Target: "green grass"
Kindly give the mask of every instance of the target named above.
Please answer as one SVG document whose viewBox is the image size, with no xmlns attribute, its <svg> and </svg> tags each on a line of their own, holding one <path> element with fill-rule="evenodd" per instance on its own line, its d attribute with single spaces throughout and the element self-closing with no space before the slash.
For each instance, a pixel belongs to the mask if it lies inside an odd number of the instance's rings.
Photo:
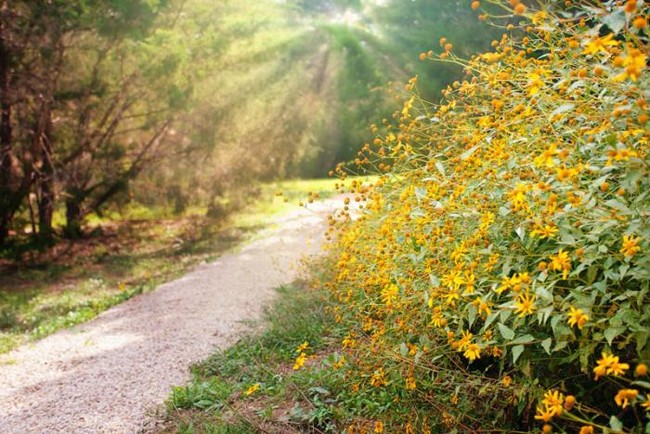
<svg viewBox="0 0 650 434">
<path fill-rule="evenodd" d="M 340 340 L 333 319 L 327 310 L 328 302 L 322 292 L 297 284 L 278 289 L 278 296 L 274 305 L 266 311 L 263 331 L 249 335 L 230 348 L 217 353 L 193 368 L 193 379 L 189 384 L 174 388 L 167 403 L 168 409 L 167 432 L 184 433 L 326 432 L 339 432 L 337 424 L 341 411 L 336 402 L 336 386 L 330 366 L 333 359 L 324 356 L 330 346 Z M 312 357 L 301 370 L 292 370 L 297 353 L 295 349 L 304 342 L 310 343 L 306 353 Z M 257 384 L 260 389 L 249 395 L 245 392 Z"/>
</svg>

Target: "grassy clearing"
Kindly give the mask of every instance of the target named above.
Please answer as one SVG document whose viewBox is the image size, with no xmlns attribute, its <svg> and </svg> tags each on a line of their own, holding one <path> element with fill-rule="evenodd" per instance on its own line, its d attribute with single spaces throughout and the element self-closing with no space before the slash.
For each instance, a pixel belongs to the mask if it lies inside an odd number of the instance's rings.
<svg viewBox="0 0 650 434">
<path fill-rule="evenodd" d="M 333 192 L 334 179 L 294 180 L 261 185 L 259 196 L 245 208 L 224 221 L 216 221 L 204 217 L 205 209 L 192 208 L 182 217 L 173 217 L 164 210 L 130 206 L 121 213 L 108 214 L 101 218 L 92 215 L 86 229 L 90 236 L 75 242 L 62 241 L 51 248 L 43 251 L 30 250 L 23 253 L 20 259 L 0 258 L 0 353 L 6 352 L 29 340 L 41 338 L 57 330 L 89 320 L 108 308 L 182 274 L 198 263 L 211 260 L 248 239 L 253 233 L 271 224 L 273 216 L 296 209 L 299 201 L 305 199 L 310 192 L 324 198 Z"/>
<path fill-rule="evenodd" d="M 193 379 L 188 385 L 174 388 L 167 403 L 169 411 L 166 432 L 183 433 L 334 432 L 341 414 L 334 371 L 330 368 L 337 361 L 324 356 L 332 344 L 340 339 L 333 319 L 327 309 L 328 302 L 322 292 L 309 289 L 301 284 L 278 289 L 279 295 L 273 307 L 266 312 L 263 332 L 246 337 L 233 346 L 216 354 L 193 368 Z M 298 348 L 306 342 L 308 346 L 304 351 L 308 356 L 304 366 L 297 370 L 293 370 Z"/>
</svg>

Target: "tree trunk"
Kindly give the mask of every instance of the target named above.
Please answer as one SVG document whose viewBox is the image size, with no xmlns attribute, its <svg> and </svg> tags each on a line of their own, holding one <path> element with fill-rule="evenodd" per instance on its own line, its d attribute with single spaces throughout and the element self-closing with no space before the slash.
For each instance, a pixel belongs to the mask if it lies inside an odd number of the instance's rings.
<svg viewBox="0 0 650 434">
<path fill-rule="evenodd" d="M 8 236 L 9 225 L 15 211 L 12 210 L 10 197 L 12 196 L 9 186 L 11 179 L 11 150 L 12 140 L 11 117 L 11 106 L 8 95 L 9 87 L 9 54 L 5 42 L 5 30 L 3 25 L 0 29 L 0 246 L 4 245 Z"/>
<path fill-rule="evenodd" d="M 64 231 L 64 237 L 71 239 L 79 239 L 82 235 L 81 225 L 83 217 L 81 205 L 81 201 L 78 195 L 73 195 L 65 200 L 66 212 L 66 225 Z"/>
<path fill-rule="evenodd" d="M 40 121 L 36 129 L 36 145 L 40 155 L 40 159 L 42 164 L 39 173 L 38 179 L 39 199 L 38 204 L 39 226 L 39 238 L 42 242 L 47 243 L 51 242 L 53 233 L 52 221 L 55 201 L 53 157 L 51 139 L 51 103 L 48 101 L 43 104 Z"/>
</svg>

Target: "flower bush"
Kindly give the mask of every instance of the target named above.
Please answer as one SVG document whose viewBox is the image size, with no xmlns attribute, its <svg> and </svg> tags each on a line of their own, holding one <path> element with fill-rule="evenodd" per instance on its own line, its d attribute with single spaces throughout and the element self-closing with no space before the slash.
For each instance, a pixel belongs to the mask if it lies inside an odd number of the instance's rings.
<svg viewBox="0 0 650 434">
<path fill-rule="evenodd" d="M 335 360 L 349 394 L 357 397 L 359 416 L 347 431 L 446 432 L 564 430 L 583 434 L 597 431 L 624 432 L 649 429 L 650 383 L 646 382 L 650 327 L 650 187 L 648 145 L 648 5 L 641 1 L 579 1 L 545 2 L 536 10 L 517 0 L 468 2 L 481 19 L 504 27 L 503 37 L 493 42 L 494 50 L 466 61 L 453 55 L 453 41 L 440 40 L 440 49 L 421 54 L 421 60 L 462 63 L 467 76 L 446 88 L 442 105 L 435 105 L 417 96 L 417 78 L 408 83 L 405 102 L 392 118 L 372 127 L 377 139 L 362 148 L 355 164 L 384 174 L 373 187 L 352 183 L 353 198 L 363 211 L 360 219 L 350 219 L 348 209 L 331 219 L 333 277 L 326 283 L 337 303 L 333 313 L 347 332 Z M 499 17 L 484 11 L 485 2 L 506 12 Z M 337 171 L 344 179 L 348 170 L 340 166 Z"/>
</svg>

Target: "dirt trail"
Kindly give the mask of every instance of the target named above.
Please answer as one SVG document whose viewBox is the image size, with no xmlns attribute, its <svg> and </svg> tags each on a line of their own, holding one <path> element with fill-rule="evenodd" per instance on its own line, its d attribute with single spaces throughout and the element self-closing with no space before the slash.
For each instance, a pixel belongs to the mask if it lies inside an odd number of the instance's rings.
<svg viewBox="0 0 650 434">
<path fill-rule="evenodd" d="M 107 311 L 94 320 L 71 329 L 59 332 L 33 344 L 26 345 L 0 357 L 0 434 L 49 433 L 136 433 L 150 431 L 153 427 L 152 410 L 166 399 L 172 386 L 182 384 L 189 379 L 188 365 L 206 357 L 218 347 L 224 347 L 233 343 L 245 328 L 241 321 L 259 318 L 262 308 L 274 296 L 274 288 L 295 281 L 299 272 L 298 260 L 305 255 L 317 254 L 321 249 L 324 218 L 338 201 L 324 201 L 307 210 L 295 211 L 278 219 L 276 228 L 264 232 L 257 239 L 236 252 L 224 255 L 214 262 L 200 267 L 182 278 L 159 287 L 156 291 L 139 296 Z"/>
</svg>

